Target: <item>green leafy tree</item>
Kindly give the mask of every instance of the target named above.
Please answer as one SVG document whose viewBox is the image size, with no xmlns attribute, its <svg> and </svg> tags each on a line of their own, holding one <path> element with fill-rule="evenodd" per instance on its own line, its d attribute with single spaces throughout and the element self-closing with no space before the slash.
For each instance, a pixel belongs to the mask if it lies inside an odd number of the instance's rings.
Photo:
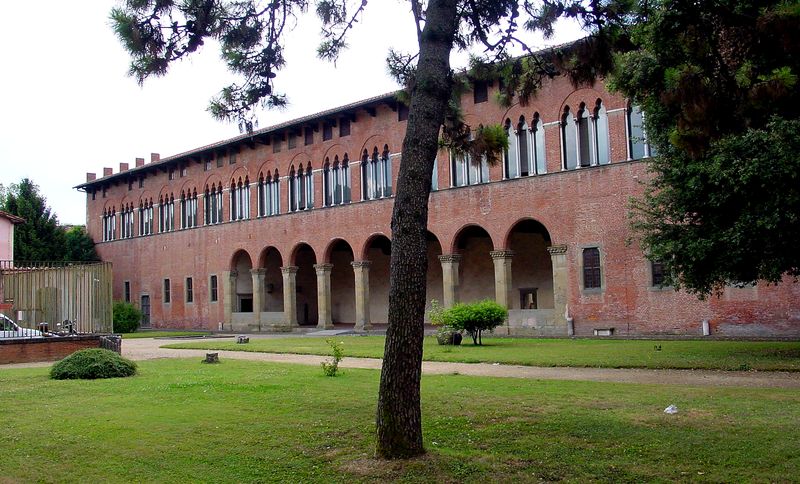
<svg viewBox="0 0 800 484">
<path fill-rule="evenodd" d="M 800 233 L 800 110 L 800 1 L 774 1 L 720 0 L 698 3 L 685 0 L 662 0 L 648 3 L 638 12 L 643 21 L 631 28 L 632 50 L 619 55 L 613 85 L 644 109 L 648 139 L 657 148 L 658 155 L 649 162 L 654 177 L 644 197 L 634 202 L 633 225 L 649 258 L 664 263 L 667 283 L 703 296 L 722 290 L 726 284 L 750 284 L 760 279 L 776 283 L 786 276 L 800 276 L 800 251 L 796 251 Z"/>
<path fill-rule="evenodd" d="M 64 230 L 60 227 L 56 216 L 47 205 L 45 197 L 40 194 L 39 189 L 30 179 L 24 177 L 19 184 L 12 184 L 7 191 L 1 210 L 25 219 L 25 223 L 17 225 L 14 231 L 14 256 L 16 260 L 39 261 L 64 260 L 65 237 Z"/>
<path fill-rule="evenodd" d="M 95 245 L 92 239 L 88 234 L 83 226 L 74 226 L 65 232 L 65 251 L 64 260 L 69 261 L 91 262 L 100 260 L 95 248 Z"/>
<path fill-rule="evenodd" d="M 485 66 L 491 61 L 503 61 L 509 74 L 518 73 L 520 61 L 510 60 L 509 49 L 515 45 L 528 53 L 524 80 L 510 84 L 528 96 L 547 78 L 559 74 L 559 67 L 568 70 L 573 81 L 592 79 L 610 64 L 610 39 L 614 38 L 627 1 L 604 2 L 503 0 L 410 0 L 409 27 L 415 29 L 420 51 L 410 54 L 395 52 L 389 54 L 389 69 L 404 84 L 409 112 L 391 224 L 392 248 L 390 267 L 389 319 L 377 410 L 377 456 L 387 458 L 400 458 L 423 454 L 420 402 L 420 386 L 427 264 L 426 253 L 427 206 L 434 160 L 439 148 L 439 134 L 443 131 L 446 144 L 468 141 L 462 150 L 476 154 L 482 145 L 488 159 L 497 159 L 496 130 L 488 129 L 486 138 L 470 141 L 451 96 L 458 83 L 449 63 L 451 51 L 479 44 L 489 57 L 475 64 Z M 228 86 L 212 99 L 209 109 L 216 118 L 238 121 L 241 129 L 252 131 L 255 108 L 285 105 L 285 95 L 275 92 L 274 79 L 285 62 L 282 35 L 309 6 L 308 0 L 182 0 L 128 0 L 123 6 L 110 12 L 116 33 L 132 57 L 130 73 L 142 83 L 147 77 L 165 75 L 171 63 L 194 53 L 209 38 L 219 41 L 225 63 L 242 81 Z M 318 56 L 333 60 L 346 45 L 346 36 L 368 4 L 366 0 L 316 0 L 315 9 L 323 24 Z M 551 34 L 553 21 L 563 16 L 578 18 L 594 35 L 567 55 L 546 56 L 534 53 L 522 39 L 522 32 L 539 29 Z M 573 62 L 573 58 L 598 56 L 597 65 L 587 70 L 582 62 Z"/>
<path fill-rule="evenodd" d="M 459 303 L 448 309 L 441 312 L 440 320 L 448 327 L 458 331 L 465 331 L 472 337 L 474 345 L 482 345 L 482 331 L 490 331 L 502 324 L 507 318 L 507 309 L 498 303 L 492 300 L 485 300 L 473 303 Z"/>
</svg>

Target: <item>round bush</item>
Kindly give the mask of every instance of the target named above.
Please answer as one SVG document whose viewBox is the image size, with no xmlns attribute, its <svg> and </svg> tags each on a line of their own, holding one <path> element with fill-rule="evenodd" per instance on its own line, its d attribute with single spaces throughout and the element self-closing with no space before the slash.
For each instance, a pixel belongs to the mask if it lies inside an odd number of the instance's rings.
<svg viewBox="0 0 800 484">
<path fill-rule="evenodd" d="M 119 301 L 113 304 L 113 331 L 119 333 L 130 333 L 134 332 L 138 329 L 142 316 L 142 312 L 132 304 Z"/>
<path fill-rule="evenodd" d="M 70 355 L 58 362 L 51 368 L 50 375 L 51 379 L 95 379 L 133 376 L 137 370 L 136 364 L 112 351 L 100 348 L 80 350 Z"/>
</svg>

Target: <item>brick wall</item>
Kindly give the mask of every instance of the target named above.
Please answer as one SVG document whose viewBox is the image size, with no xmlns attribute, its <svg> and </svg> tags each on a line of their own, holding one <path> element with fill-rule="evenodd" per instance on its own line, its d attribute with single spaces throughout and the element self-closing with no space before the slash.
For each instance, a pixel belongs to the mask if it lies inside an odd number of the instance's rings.
<svg viewBox="0 0 800 484">
<path fill-rule="evenodd" d="M 38 338 L 7 340 L 0 340 L 0 364 L 57 361 L 79 350 L 100 347 L 100 336 L 73 336 L 53 338 Z"/>
<path fill-rule="evenodd" d="M 297 126 L 318 126 L 313 145 L 305 146 L 301 135 L 295 148 L 289 150 L 285 141 L 277 154 L 270 145 L 244 138 L 229 144 L 237 148 L 236 164 L 230 165 L 222 147 L 214 148 L 213 157 L 224 157 L 223 166 L 204 171 L 203 153 L 172 158 L 93 182 L 91 187 L 107 187 L 107 196 L 87 197 L 88 230 L 95 240 L 102 240 L 102 211 L 151 198 L 156 205 L 160 196 L 189 190 L 201 193 L 213 183 L 228 187 L 232 179 L 249 178 L 251 219 L 203 227 L 203 199 L 198 201 L 198 227 L 180 231 L 180 214 L 176 199 L 176 231 L 97 244 L 100 256 L 114 263 L 114 298 L 122 298 L 123 281 L 130 281 L 134 302 L 144 293 L 150 296 L 153 326 L 180 328 L 198 327 L 216 329 L 225 316 L 222 278 L 236 266 L 235 254 L 244 254 L 245 267 L 265 267 L 275 290 L 280 290 L 278 265 L 301 265 L 297 284 L 303 287 L 301 299 L 315 312 L 313 263 L 334 262 L 333 303 L 342 322 L 352 317 L 351 285 L 340 282 L 353 272 L 346 265 L 352 260 L 374 260 L 370 269 L 372 322 L 385 322 L 388 281 L 388 260 L 375 245 L 376 236 L 389 237 L 393 198 L 361 202 L 360 153 L 388 145 L 391 154 L 400 153 L 405 127 L 389 101 L 351 110 L 355 118 L 349 136 L 339 137 L 335 127 L 332 140 L 322 141 L 321 123 L 336 113 L 303 120 Z M 630 197 L 641 195 L 648 174 L 645 161 L 628 161 L 625 100 L 604 91 L 602 81 L 592 88 L 574 89 L 564 78 L 548 81 L 539 94 L 526 105 L 516 104 L 506 109 L 490 101 L 474 105 L 470 92 L 462 100 L 466 120 L 470 125 L 515 122 L 523 115 L 528 122 L 537 112 L 544 124 L 547 174 L 503 181 L 503 166 L 490 167 L 490 184 L 452 188 L 448 153 L 438 155 L 438 191 L 430 196 L 431 265 L 437 263 L 435 251 L 446 254 L 474 250 L 474 225 L 486 231 L 489 237 L 479 244 L 482 251 L 502 249 L 526 250 L 525 237 L 518 237 L 526 220 L 540 221 L 551 244 L 567 244 L 568 278 L 568 307 L 578 335 L 590 335 L 595 328 L 613 327 L 618 334 L 699 334 L 702 319 L 710 319 L 713 333 L 724 335 L 800 335 L 800 285 L 789 281 L 781 285 L 729 290 L 721 297 L 702 302 L 687 294 L 650 287 L 649 263 L 635 243 L 630 243 L 627 212 Z M 582 102 L 591 106 L 600 98 L 608 114 L 611 164 L 563 171 L 559 121 L 566 105 L 574 115 Z M 314 210 L 289 214 L 287 181 L 281 180 L 281 215 L 257 219 L 257 191 L 254 185 L 260 175 L 277 170 L 282 176 L 311 162 L 315 191 Z M 352 204 L 323 208 L 322 164 L 348 153 L 350 160 Z M 467 285 L 459 291 L 466 297 L 492 296 L 494 284 L 491 258 L 470 256 L 469 266 L 460 267 Z M 585 247 L 597 247 L 602 255 L 603 287 L 598 291 L 582 290 L 581 253 Z M 530 268 L 543 256 L 531 241 L 537 257 L 523 252 L 511 266 L 517 286 L 542 279 L 541 268 Z M 209 277 L 213 274 L 219 277 L 219 302 L 209 302 Z M 439 281 L 429 276 L 429 295 L 441 294 L 441 268 L 435 268 Z M 195 302 L 185 303 L 185 277 L 193 277 Z M 146 175 L 143 188 L 123 182 L 125 174 Z M 162 287 L 165 277 L 171 280 L 172 301 L 164 303 Z M 224 194 L 224 220 L 229 219 L 228 190 Z M 280 308 L 280 299 L 267 303 L 269 312 Z M 391 165 L 396 179 L 400 158 L 395 156 Z M 178 176 L 177 164 L 186 164 L 186 177 Z M 168 180 L 169 166 L 176 165 L 176 179 Z M 348 253 L 331 258 L 334 245 Z M 301 260 L 296 257 L 300 246 L 307 248 Z"/>
</svg>

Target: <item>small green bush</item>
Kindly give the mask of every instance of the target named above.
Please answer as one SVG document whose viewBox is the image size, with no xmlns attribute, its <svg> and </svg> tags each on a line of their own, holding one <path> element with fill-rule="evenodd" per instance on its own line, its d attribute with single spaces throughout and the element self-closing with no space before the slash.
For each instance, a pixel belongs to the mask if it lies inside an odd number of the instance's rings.
<svg viewBox="0 0 800 484">
<path fill-rule="evenodd" d="M 323 361 L 321 364 L 323 371 L 326 376 L 333 377 L 337 376 L 338 370 L 338 366 L 344 355 L 343 347 L 338 343 L 329 339 L 325 341 L 331 346 L 332 353 L 332 357 L 331 361 Z"/>
<path fill-rule="evenodd" d="M 507 317 L 507 310 L 503 306 L 492 300 L 484 300 L 478 302 L 467 304 L 463 303 L 459 303 L 448 309 L 442 314 L 441 319 L 445 325 L 457 330 L 464 330 L 468 332 L 472 338 L 474 344 L 478 345 L 482 344 L 482 332 L 486 330 L 492 330 L 503 323 Z"/>
<path fill-rule="evenodd" d="M 142 312 L 132 304 L 120 301 L 118 301 L 113 304 L 113 331 L 117 333 L 134 333 L 139 327 L 140 322 L 142 318 Z"/>
<path fill-rule="evenodd" d="M 51 368 L 50 375 L 51 379 L 97 379 L 133 376 L 138 369 L 134 362 L 122 357 L 113 351 L 98 348 L 81 350 L 70 355 L 58 362 Z"/>
</svg>

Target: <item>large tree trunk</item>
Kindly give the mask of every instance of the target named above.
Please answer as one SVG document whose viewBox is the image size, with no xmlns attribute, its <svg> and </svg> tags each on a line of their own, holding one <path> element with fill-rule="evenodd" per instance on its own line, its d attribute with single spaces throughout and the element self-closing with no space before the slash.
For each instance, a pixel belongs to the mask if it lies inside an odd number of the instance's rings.
<svg viewBox="0 0 800 484">
<path fill-rule="evenodd" d="M 402 149 L 402 157 L 392 218 L 392 236 L 388 325 L 377 410 L 377 456 L 381 458 L 406 458 L 424 453 L 421 422 L 420 389 L 427 270 L 426 239 L 429 197 L 433 164 L 437 154 L 439 134 L 451 92 L 452 82 L 449 59 L 458 22 L 456 0 L 430 0 L 426 13 L 426 21 L 420 40 L 420 51 L 415 78 L 410 88 L 411 92 L 407 130 Z"/>
</svg>

